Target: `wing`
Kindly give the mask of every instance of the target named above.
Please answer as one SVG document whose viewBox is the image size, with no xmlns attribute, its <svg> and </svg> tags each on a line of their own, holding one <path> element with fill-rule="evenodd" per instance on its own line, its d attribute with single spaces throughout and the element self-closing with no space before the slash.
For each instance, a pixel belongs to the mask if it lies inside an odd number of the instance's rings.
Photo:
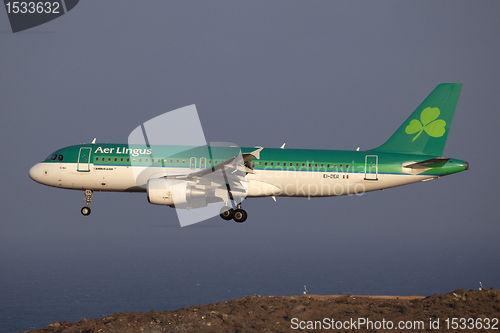
<svg viewBox="0 0 500 333">
<path fill-rule="evenodd" d="M 233 200 L 239 201 L 246 196 L 247 190 L 246 175 L 250 173 L 254 173 L 251 161 L 255 158 L 260 159 L 260 152 L 265 148 L 261 147 L 249 153 L 239 154 L 210 168 L 205 169 L 189 174 L 166 176 L 163 178 L 175 179 L 190 182 L 194 182 L 198 185 L 205 186 L 211 188 L 218 188 L 225 189 Z"/>
<path fill-rule="evenodd" d="M 220 170 L 224 170 L 227 172 L 232 172 L 236 170 L 241 172 L 245 171 L 245 175 L 249 173 L 254 173 L 253 169 L 250 162 L 255 158 L 260 159 L 260 153 L 264 148 L 262 147 L 250 153 L 246 153 L 237 155 L 210 168 L 205 169 L 194 173 L 175 176 L 167 176 L 170 178 L 174 177 L 177 179 L 190 180 L 194 180 L 210 175 L 210 174 Z"/>
</svg>

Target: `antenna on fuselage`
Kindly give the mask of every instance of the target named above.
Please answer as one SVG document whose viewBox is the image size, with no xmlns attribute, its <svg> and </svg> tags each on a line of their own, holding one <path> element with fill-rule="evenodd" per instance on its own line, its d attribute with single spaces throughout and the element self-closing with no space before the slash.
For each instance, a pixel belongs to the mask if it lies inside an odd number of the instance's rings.
<svg viewBox="0 0 500 333">
<path fill-rule="evenodd" d="M 279 148 L 281 149 L 285 149 L 285 147 L 286 143 L 282 143 L 284 144 Z"/>
<path fill-rule="evenodd" d="M 91 143 L 94 144 L 96 143 L 96 138 L 94 138 Z"/>
</svg>

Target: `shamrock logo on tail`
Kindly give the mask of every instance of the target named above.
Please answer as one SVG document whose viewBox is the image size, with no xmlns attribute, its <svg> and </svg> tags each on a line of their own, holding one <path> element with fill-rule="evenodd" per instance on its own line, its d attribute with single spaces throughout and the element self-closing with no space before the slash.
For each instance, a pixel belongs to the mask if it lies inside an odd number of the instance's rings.
<svg viewBox="0 0 500 333">
<path fill-rule="evenodd" d="M 440 137 L 444 135 L 446 122 L 442 119 L 438 119 L 440 112 L 439 108 L 435 108 L 427 107 L 421 113 L 420 117 L 420 121 L 414 118 L 406 128 L 405 132 L 410 135 L 416 133 L 418 134 L 413 138 L 412 142 L 416 140 L 424 130 L 429 136 L 436 137 Z"/>
</svg>

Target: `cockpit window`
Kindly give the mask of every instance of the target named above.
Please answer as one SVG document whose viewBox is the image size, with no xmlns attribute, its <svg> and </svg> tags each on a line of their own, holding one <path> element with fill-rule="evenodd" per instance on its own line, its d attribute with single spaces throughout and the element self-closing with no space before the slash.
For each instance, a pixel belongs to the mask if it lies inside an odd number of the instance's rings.
<svg viewBox="0 0 500 333">
<path fill-rule="evenodd" d="M 63 161 L 63 157 L 64 159 L 63 155 L 58 155 L 58 161 Z"/>
<path fill-rule="evenodd" d="M 57 154 L 54 154 L 50 156 L 49 159 L 54 161 L 57 160 Z"/>
</svg>

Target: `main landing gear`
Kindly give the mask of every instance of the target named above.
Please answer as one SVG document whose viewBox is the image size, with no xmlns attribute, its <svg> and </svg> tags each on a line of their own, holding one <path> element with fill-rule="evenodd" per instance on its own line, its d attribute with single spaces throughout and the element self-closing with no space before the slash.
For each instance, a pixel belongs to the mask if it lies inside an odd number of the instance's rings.
<svg viewBox="0 0 500 333">
<path fill-rule="evenodd" d="M 241 204 L 237 204 L 237 209 L 235 210 L 229 206 L 227 204 L 221 209 L 220 213 L 220 217 L 225 220 L 229 220 L 233 219 L 235 222 L 242 223 L 246 221 L 248 215 L 247 215 L 246 211 L 241 208 Z"/>
<path fill-rule="evenodd" d="M 85 190 L 84 192 L 85 196 L 86 206 L 84 206 L 81 210 L 82 215 L 86 216 L 90 215 L 91 211 L 91 210 L 89 206 L 92 201 L 93 191 L 91 190 Z"/>
</svg>

